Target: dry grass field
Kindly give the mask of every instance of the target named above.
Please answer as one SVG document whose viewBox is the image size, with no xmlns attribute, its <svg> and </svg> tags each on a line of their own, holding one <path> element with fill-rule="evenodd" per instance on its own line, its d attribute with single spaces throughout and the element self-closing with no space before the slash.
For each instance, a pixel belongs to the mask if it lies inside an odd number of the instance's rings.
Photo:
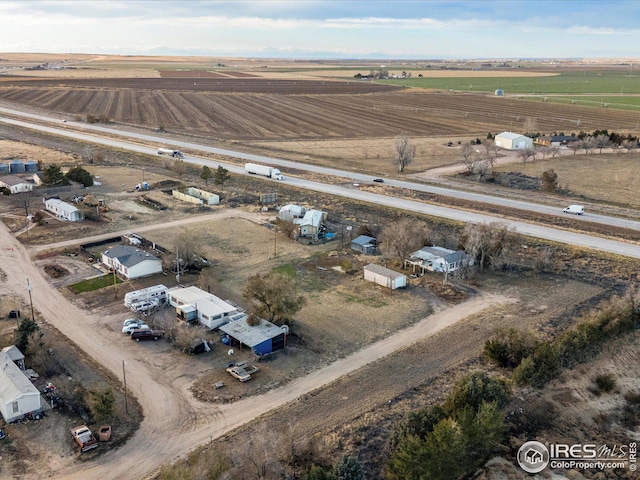
<svg viewBox="0 0 640 480">
<path fill-rule="evenodd" d="M 640 208 L 640 172 L 638 168 L 638 154 L 609 154 L 567 155 L 553 159 L 539 160 L 525 164 L 514 164 L 496 167 L 495 170 L 499 172 L 511 171 L 520 172 L 530 176 L 540 177 L 545 170 L 553 169 L 558 175 L 558 182 L 577 196 L 583 196 L 587 199 L 620 205 L 626 205 L 632 208 Z"/>
</svg>

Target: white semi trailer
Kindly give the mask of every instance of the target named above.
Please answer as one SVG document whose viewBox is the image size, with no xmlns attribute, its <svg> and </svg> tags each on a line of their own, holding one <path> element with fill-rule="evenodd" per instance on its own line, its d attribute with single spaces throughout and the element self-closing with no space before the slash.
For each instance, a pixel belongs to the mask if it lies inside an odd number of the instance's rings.
<svg viewBox="0 0 640 480">
<path fill-rule="evenodd" d="M 250 163 L 245 163 L 245 170 L 247 173 L 261 175 L 277 180 L 284 180 L 284 177 L 278 169 L 273 167 L 256 164 Z"/>
<path fill-rule="evenodd" d="M 159 148 L 158 150 L 158 154 L 161 155 L 167 155 L 176 158 L 183 158 L 183 153 L 179 150 L 170 149 L 164 148 Z"/>
</svg>

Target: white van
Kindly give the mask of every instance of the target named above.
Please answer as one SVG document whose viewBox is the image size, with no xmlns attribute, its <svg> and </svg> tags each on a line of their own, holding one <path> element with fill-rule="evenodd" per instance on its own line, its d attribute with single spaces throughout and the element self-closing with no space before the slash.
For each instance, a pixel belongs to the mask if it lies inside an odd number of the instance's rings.
<svg viewBox="0 0 640 480">
<path fill-rule="evenodd" d="M 570 205 L 562 210 L 565 213 L 569 213 L 577 215 L 583 215 L 584 213 L 584 206 L 580 205 Z"/>
</svg>

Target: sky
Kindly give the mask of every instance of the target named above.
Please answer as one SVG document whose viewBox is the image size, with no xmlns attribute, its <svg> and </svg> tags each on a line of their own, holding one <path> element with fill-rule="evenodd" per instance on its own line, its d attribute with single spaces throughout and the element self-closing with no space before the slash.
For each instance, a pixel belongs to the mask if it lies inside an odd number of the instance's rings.
<svg viewBox="0 0 640 480">
<path fill-rule="evenodd" d="M 558 0 L 554 1 L 482 0 L 459 1 L 305 0 L 277 1 L 139 0 L 0 0 L 0 52 L 31 52 L 142 55 L 194 55 L 235 57 L 328 59 L 332 58 L 473 59 L 640 57 L 640 0 Z"/>
</svg>

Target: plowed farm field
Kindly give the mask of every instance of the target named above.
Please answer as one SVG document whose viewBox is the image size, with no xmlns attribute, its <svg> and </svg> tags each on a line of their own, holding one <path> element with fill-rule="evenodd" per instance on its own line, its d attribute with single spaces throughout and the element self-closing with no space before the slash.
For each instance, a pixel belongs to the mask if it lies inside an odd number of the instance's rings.
<svg viewBox="0 0 640 480">
<path fill-rule="evenodd" d="M 544 132 L 572 132 L 602 129 L 625 132 L 638 127 L 638 113 L 569 105 L 561 105 L 481 94 L 419 90 L 381 85 L 363 81 L 318 81 L 245 78 L 161 78 L 26 80 L 15 77 L 0 81 L 0 99 L 11 102 L 72 115 L 91 115 L 108 118 L 114 122 L 153 128 L 161 126 L 168 130 L 229 140 L 303 140 L 392 137 L 402 133 L 413 136 L 475 135 L 483 137 L 489 132 L 534 130 Z"/>
</svg>

